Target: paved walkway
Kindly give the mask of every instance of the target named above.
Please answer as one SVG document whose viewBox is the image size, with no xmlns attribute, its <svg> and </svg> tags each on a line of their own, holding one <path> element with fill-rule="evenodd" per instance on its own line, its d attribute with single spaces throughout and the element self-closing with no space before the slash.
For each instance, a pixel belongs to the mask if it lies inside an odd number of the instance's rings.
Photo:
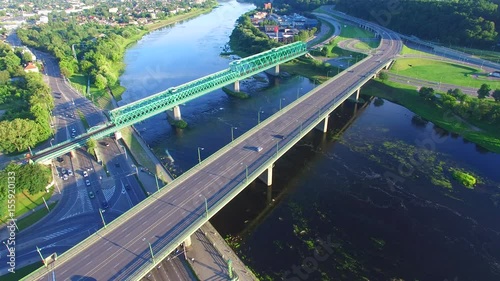
<svg viewBox="0 0 500 281">
<path fill-rule="evenodd" d="M 209 222 L 204 225 L 191 237 L 192 245 L 187 251 L 187 257 L 200 280 L 211 280 L 215 281 L 220 280 L 230 280 L 228 272 L 228 260 L 231 260 L 233 269 L 233 278 L 238 277 L 238 280 L 249 281 L 258 280 L 256 276 L 251 272 L 232 250 L 212 225 Z"/>
</svg>

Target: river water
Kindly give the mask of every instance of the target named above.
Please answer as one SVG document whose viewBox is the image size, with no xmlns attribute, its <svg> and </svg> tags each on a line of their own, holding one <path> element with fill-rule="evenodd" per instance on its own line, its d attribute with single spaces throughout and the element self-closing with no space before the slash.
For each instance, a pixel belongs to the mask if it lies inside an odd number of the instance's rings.
<svg viewBox="0 0 500 281">
<path fill-rule="evenodd" d="M 419 118 L 399 105 L 384 100 L 370 100 L 366 103 L 356 105 L 348 102 L 331 115 L 328 133 L 312 132 L 275 164 L 274 185 L 270 189 L 257 181 L 252 184 L 211 220 L 221 234 L 236 237 L 233 241 L 244 260 L 264 279 L 278 280 L 500 280 L 500 155 L 488 152 Z M 175 160 L 173 168 L 177 174 L 187 170 L 198 162 L 197 148 L 202 146 L 201 157 L 206 157 L 231 141 L 231 126 L 236 138 L 257 123 L 257 118 L 266 119 L 279 109 L 280 99 L 283 106 L 315 87 L 309 79 L 295 76 L 275 80 L 268 83 L 264 74 L 256 79 L 245 81 L 243 88 L 252 94 L 249 100 L 240 100 L 228 97 L 220 90 L 181 106 L 183 119 L 190 125 L 185 130 L 177 130 L 168 125 L 165 114 L 161 114 L 137 125 L 142 135 L 160 157 L 164 157 L 167 149 Z M 150 33 L 128 50 L 125 57 L 126 69 L 120 80 L 127 89 L 121 103 L 128 103 L 157 92 L 227 68 L 231 58 L 220 56 L 238 17 L 255 6 L 234 1 L 223 1 L 212 13 Z M 474 189 L 467 189 L 453 180 L 450 169 L 462 169 L 475 174 L 481 180 Z"/>
</svg>

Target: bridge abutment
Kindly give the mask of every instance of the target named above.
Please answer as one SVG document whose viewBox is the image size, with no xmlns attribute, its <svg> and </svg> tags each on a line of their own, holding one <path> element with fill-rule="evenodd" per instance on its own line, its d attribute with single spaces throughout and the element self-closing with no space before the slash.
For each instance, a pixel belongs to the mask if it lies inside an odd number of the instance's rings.
<svg viewBox="0 0 500 281">
<path fill-rule="evenodd" d="M 272 170 L 274 163 L 266 169 L 258 178 L 268 186 L 271 186 L 272 184 L 273 174 Z"/>
<path fill-rule="evenodd" d="M 326 118 L 323 119 L 320 123 L 315 126 L 315 129 L 319 130 L 324 133 L 328 132 L 327 131 L 329 115 L 327 115 Z"/>
</svg>

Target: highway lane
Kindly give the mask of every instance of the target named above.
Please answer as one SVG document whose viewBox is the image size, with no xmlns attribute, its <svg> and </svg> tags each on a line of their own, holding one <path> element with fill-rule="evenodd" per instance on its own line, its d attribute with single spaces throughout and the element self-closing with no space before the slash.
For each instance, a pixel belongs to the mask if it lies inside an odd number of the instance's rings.
<svg viewBox="0 0 500 281">
<path fill-rule="evenodd" d="M 87 277 L 91 280 L 123 280 L 134 273 L 143 263 L 150 262 L 151 256 L 147 242 L 152 244 L 153 252 L 157 252 L 179 234 L 196 219 L 205 215 L 204 198 L 207 198 L 209 208 L 239 183 L 245 180 L 245 167 L 247 166 L 250 173 L 270 157 L 274 157 L 277 148 L 282 147 L 286 142 L 291 141 L 291 137 L 298 132 L 301 123 L 309 124 L 314 121 L 325 105 L 329 104 L 338 97 L 350 90 L 365 73 L 383 65 L 385 60 L 394 58 L 399 52 L 402 45 L 396 34 L 378 28 L 383 38 L 377 54 L 353 67 L 349 72 L 344 71 L 335 81 L 307 95 L 300 104 L 286 109 L 286 113 L 271 122 L 265 122 L 260 130 L 252 134 L 245 140 L 232 146 L 230 150 L 208 164 L 204 163 L 195 167 L 196 171 L 194 175 L 181 181 L 175 181 L 166 187 L 169 191 L 154 195 L 156 200 L 147 207 L 137 209 L 129 220 L 118 227 L 95 239 L 91 247 L 81 250 L 76 256 L 68 255 L 68 259 L 61 258 L 56 275 L 58 279 L 71 280 L 77 277 Z M 284 140 L 276 137 L 277 134 L 285 136 Z M 263 151 L 257 152 L 256 146 L 262 147 Z M 43 280 L 42 276 L 32 280 Z"/>
</svg>

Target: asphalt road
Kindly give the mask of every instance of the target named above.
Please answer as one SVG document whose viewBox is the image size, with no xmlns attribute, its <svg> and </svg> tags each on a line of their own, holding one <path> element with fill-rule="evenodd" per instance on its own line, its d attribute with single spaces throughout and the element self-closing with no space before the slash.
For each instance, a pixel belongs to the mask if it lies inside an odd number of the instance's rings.
<svg viewBox="0 0 500 281">
<path fill-rule="evenodd" d="M 181 182 L 175 181 L 169 185 L 169 191 L 160 193 L 147 207 L 136 209 L 128 220 L 118 227 L 96 237 L 91 246 L 80 250 L 70 250 L 66 258 L 60 257 L 56 278 L 62 280 L 124 280 L 135 273 L 142 264 L 150 262 L 151 256 L 147 242 L 151 243 L 153 252 L 157 252 L 183 231 L 189 225 L 198 218 L 205 215 L 205 197 L 210 208 L 240 182 L 245 181 L 245 169 L 247 165 L 250 174 L 269 158 L 274 157 L 277 148 L 290 141 L 293 136 L 299 133 L 300 124 L 308 124 L 315 121 L 320 110 L 351 90 L 367 72 L 375 70 L 398 54 L 403 44 L 393 32 L 379 30 L 383 38 L 377 53 L 369 59 L 357 65 L 350 72 L 344 71 L 336 81 L 322 86 L 317 91 L 308 94 L 300 104 L 287 109 L 285 113 L 265 125 L 242 142 L 235 145 L 208 165 L 203 164 L 197 167 L 193 175 Z M 45 273 L 28 280 L 43 280 L 47 277 Z M 256 147 L 262 147 L 261 152 L 257 151 Z"/>
</svg>

